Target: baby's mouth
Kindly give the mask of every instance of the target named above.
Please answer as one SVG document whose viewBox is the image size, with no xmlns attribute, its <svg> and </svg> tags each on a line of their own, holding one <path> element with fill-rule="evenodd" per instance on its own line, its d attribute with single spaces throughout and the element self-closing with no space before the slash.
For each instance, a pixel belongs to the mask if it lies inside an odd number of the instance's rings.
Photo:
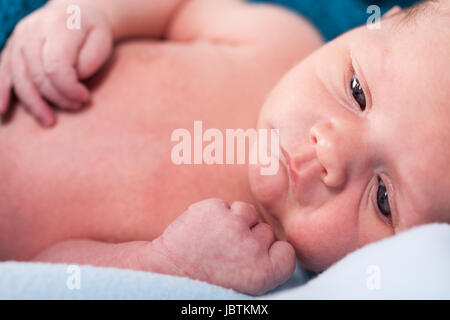
<svg viewBox="0 0 450 320">
<path fill-rule="evenodd" d="M 280 147 L 281 153 L 279 154 L 279 158 L 283 166 L 289 169 L 289 167 L 288 160 L 287 160 L 289 156 L 285 149 L 281 146 Z"/>
<path fill-rule="evenodd" d="M 280 146 L 281 153 L 280 156 L 280 160 L 283 166 L 285 167 L 288 174 L 288 190 L 293 193 L 294 197 L 299 204 L 300 204 L 300 200 L 298 196 L 298 190 L 297 185 L 298 177 L 296 173 L 293 169 L 292 166 L 291 157 L 289 153 L 284 148 Z"/>
<path fill-rule="evenodd" d="M 292 169 L 291 164 L 291 158 L 288 152 L 281 146 L 280 147 L 281 152 L 280 156 L 280 160 L 285 167 L 288 172 L 289 181 L 289 185 L 292 186 L 295 179 L 294 180 L 295 173 Z"/>
<path fill-rule="evenodd" d="M 306 147 L 301 154 L 297 154 L 294 160 L 287 150 L 280 146 L 282 157 L 279 158 L 285 166 L 288 173 L 289 189 L 298 203 L 303 207 L 310 205 L 314 202 L 315 195 L 315 191 L 317 191 L 318 184 L 322 170 L 320 163 L 315 155 L 315 151 Z"/>
</svg>

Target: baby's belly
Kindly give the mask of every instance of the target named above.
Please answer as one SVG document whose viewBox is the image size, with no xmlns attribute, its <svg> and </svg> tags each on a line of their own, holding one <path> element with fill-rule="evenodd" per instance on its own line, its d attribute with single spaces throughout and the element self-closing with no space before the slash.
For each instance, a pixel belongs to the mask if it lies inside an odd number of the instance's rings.
<svg viewBox="0 0 450 320">
<path fill-rule="evenodd" d="M 70 238 L 86 238 L 114 242 L 153 239 L 191 203 L 210 197 L 219 197 L 231 201 L 236 200 L 251 201 L 245 166 L 175 165 L 171 160 L 171 149 L 176 143 L 171 141 L 171 133 L 178 128 L 185 128 L 193 133 L 193 120 L 202 120 L 204 128 L 249 128 L 255 126 L 258 110 L 269 87 L 257 85 L 253 79 L 252 88 L 245 87 L 252 76 L 239 69 L 227 54 L 206 44 L 188 46 L 176 45 L 158 45 L 147 42 L 135 42 L 121 45 L 106 68 L 89 83 L 92 93 L 91 106 L 79 114 L 58 113 L 58 126 L 49 130 L 41 129 L 19 106 L 12 116 L 11 121 L 0 127 L 0 149 L 2 153 L 0 165 L 0 258 L 26 259 L 53 243 Z"/>
</svg>

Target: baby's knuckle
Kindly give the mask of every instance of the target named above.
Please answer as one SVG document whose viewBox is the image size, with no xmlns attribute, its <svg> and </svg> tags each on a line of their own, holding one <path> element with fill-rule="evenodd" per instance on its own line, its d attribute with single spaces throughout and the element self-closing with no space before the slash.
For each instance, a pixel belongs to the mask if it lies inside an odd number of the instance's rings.
<svg viewBox="0 0 450 320">
<path fill-rule="evenodd" d="M 247 204 L 246 202 L 240 201 L 236 201 L 232 202 L 232 207 L 236 207 L 237 208 L 244 206 L 248 205 Z"/>
<path fill-rule="evenodd" d="M 22 22 L 18 24 L 17 24 L 13 32 L 12 36 L 17 37 L 23 34 L 24 32 L 24 23 Z"/>
<path fill-rule="evenodd" d="M 51 56 L 48 56 L 45 63 L 44 64 L 44 72 L 46 76 L 53 76 L 56 74 L 60 73 L 65 72 L 65 65 L 64 61 L 60 58 L 55 56 L 49 55 Z"/>
<path fill-rule="evenodd" d="M 227 202 L 221 199 L 208 199 L 196 203 L 190 206 L 188 210 L 194 210 L 203 212 L 203 214 L 214 215 L 223 214 L 229 211 L 229 207 Z"/>
<path fill-rule="evenodd" d="M 263 233 L 269 235 L 273 235 L 273 229 L 269 224 L 262 222 L 258 224 L 259 227 Z"/>
<path fill-rule="evenodd" d="M 261 244 L 256 238 L 252 237 L 246 237 L 243 247 L 245 248 L 248 253 L 251 253 L 256 254 L 260 252 L 262 248 L 262 246 Z"/>
<path fill-rule="evenodd" d="M 189 208 L 186 212 L 186 217 L 191 220 L 195 220 L 199 219 L 203 220 L 204 212 L 200 209 L 193 209 Z"/>
<path fill-rule="evenodd" d="M 208 200 L 211 202 L 209 204 L 213 206 L 216 206 L 222 208 L 229 208 L 229 206 L 228 202 L 222 199 L 218 198 L 213 198 Z"/>
<path fill-rule="evenodd" d="M 252 212 L 252 211 L 257 212 L 255 208 L 252 204 L 246 202 L 240 201 L 236 201 L 232 203 L 231 208 L 232 208 L 237 211 L 241 211 Z"/>
<path fill-rule="evenodd" d="M 30 78 L 33 83 L 40 89 L 41 89 L 43 85 L 45 80 L 45 76 L 43 74 L 35 72 L 31 72 L 30 70 Z"/>
<path fill-rule="evenodd" d="M 234 232 L 232 233 L 238 234 L 243 237 L 246 236 L 246 232 L 245 234 L 246 229 L 244 224 L 238 219 L 235 217 L 228 215 L 226 215 L 224 220 L 224 224 L 229 231 L 230 232 Z"/>
<path fill-rule="evenodd" d="M 51 10 L 43 12 L 42 11 L 42 15 L 40 21 L 46 25 L 48 27 L 61 27 L 61 29 L 66 26 L 66 21 L 68 16 L 62 15 L 60 11 L 58 10 Z"/>
</svg>

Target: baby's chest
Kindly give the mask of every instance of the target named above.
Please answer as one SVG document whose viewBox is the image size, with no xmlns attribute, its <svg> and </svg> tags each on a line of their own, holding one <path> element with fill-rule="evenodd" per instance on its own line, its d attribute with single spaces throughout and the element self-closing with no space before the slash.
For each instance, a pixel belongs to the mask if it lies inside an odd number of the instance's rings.
<svg viewBox="0 0 450 320">
<path fill-rule="evenodd" d="M 1 131 L 0 146 L 12 144 L 14 148 L 3 159 L 3 163 L 22 169 L 11 172 L 9 189 L 4 191 L 10 201 L 3 204 L 4 211 L 25 217 L 39 217 L 39 224 L 22 223 L 26 218 L 20 220 L 16 228 L 22 234 L 29 234 L 29 253 L 48 243 L 70 237 L 86 236 L 117 241 L 154 238 L 190 204 L 206 198 L 217 197 L 232 201 L 236 200 L 251 201 L 245 165 L 209 165 L 204 161 L 194 164 L 194 142 L 200 140 L 202 154 L 206 145 L 204 134 L 208 128 L 224 133 L 226 129 L 251 128 L 255 126 L 259 109 L 268 90 L 256 81 L 248 84 L 252 73 L 229 56 L 217 51 L 212 47 L 188 48 L 174 46 L 162 47 L 148 43 L 134 43 L 119 47 L 111 61 L 89 84 L 92 94 L 92 103 L 88 109 L 78 114 L 58 114 L 58 125 L 50 131 L 37 130 L 34 121 L 20 109 L 11 125 Z M 177 163 L 172 156 L 174 148 L 179 142 L 174 136 L 179 128 L 190 134 L 192 163 Z M 31 174 L 40 187 L 23 184 Z M 21 199 L 21 212 L 14 207 L 16 198 Z M 5 165 L 0 167 L 0 175 L 11 170 Z M 195 129 L 201 123 L 201 130 Z"/>
</svg>

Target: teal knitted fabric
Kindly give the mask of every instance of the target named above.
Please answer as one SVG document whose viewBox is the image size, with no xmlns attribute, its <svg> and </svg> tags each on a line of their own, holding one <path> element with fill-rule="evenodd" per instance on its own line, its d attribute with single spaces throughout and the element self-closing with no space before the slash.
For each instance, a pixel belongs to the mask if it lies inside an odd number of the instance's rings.
<svg viewBox="0 0 450 320">
<path fill-rule="evenodd" d="M 407 7 L 419 1 L 415 0 L 249 0 L 252 2 L 263 2 L 274 3 L 291 9 L 300 13 L 311 21 L 320 31 L 326 40 L 330 40 L 347 31 L 357 26 L 364 24 L 372 13 L 367 13 L 367 8 L 371 5 L 376 5 L 380 7 L 381 14 L 383 14 L 391 8 L 396 5 L 403 7 Z"/>
<path fill-rule="evenodd" d="M 0 0 L 0 49 L 2 48 L 7 38 L 10 34 L 19 20 L 21 19 L 29 13 L 35 10 L 45 4 L 47 0 Z"/>
</svg>

